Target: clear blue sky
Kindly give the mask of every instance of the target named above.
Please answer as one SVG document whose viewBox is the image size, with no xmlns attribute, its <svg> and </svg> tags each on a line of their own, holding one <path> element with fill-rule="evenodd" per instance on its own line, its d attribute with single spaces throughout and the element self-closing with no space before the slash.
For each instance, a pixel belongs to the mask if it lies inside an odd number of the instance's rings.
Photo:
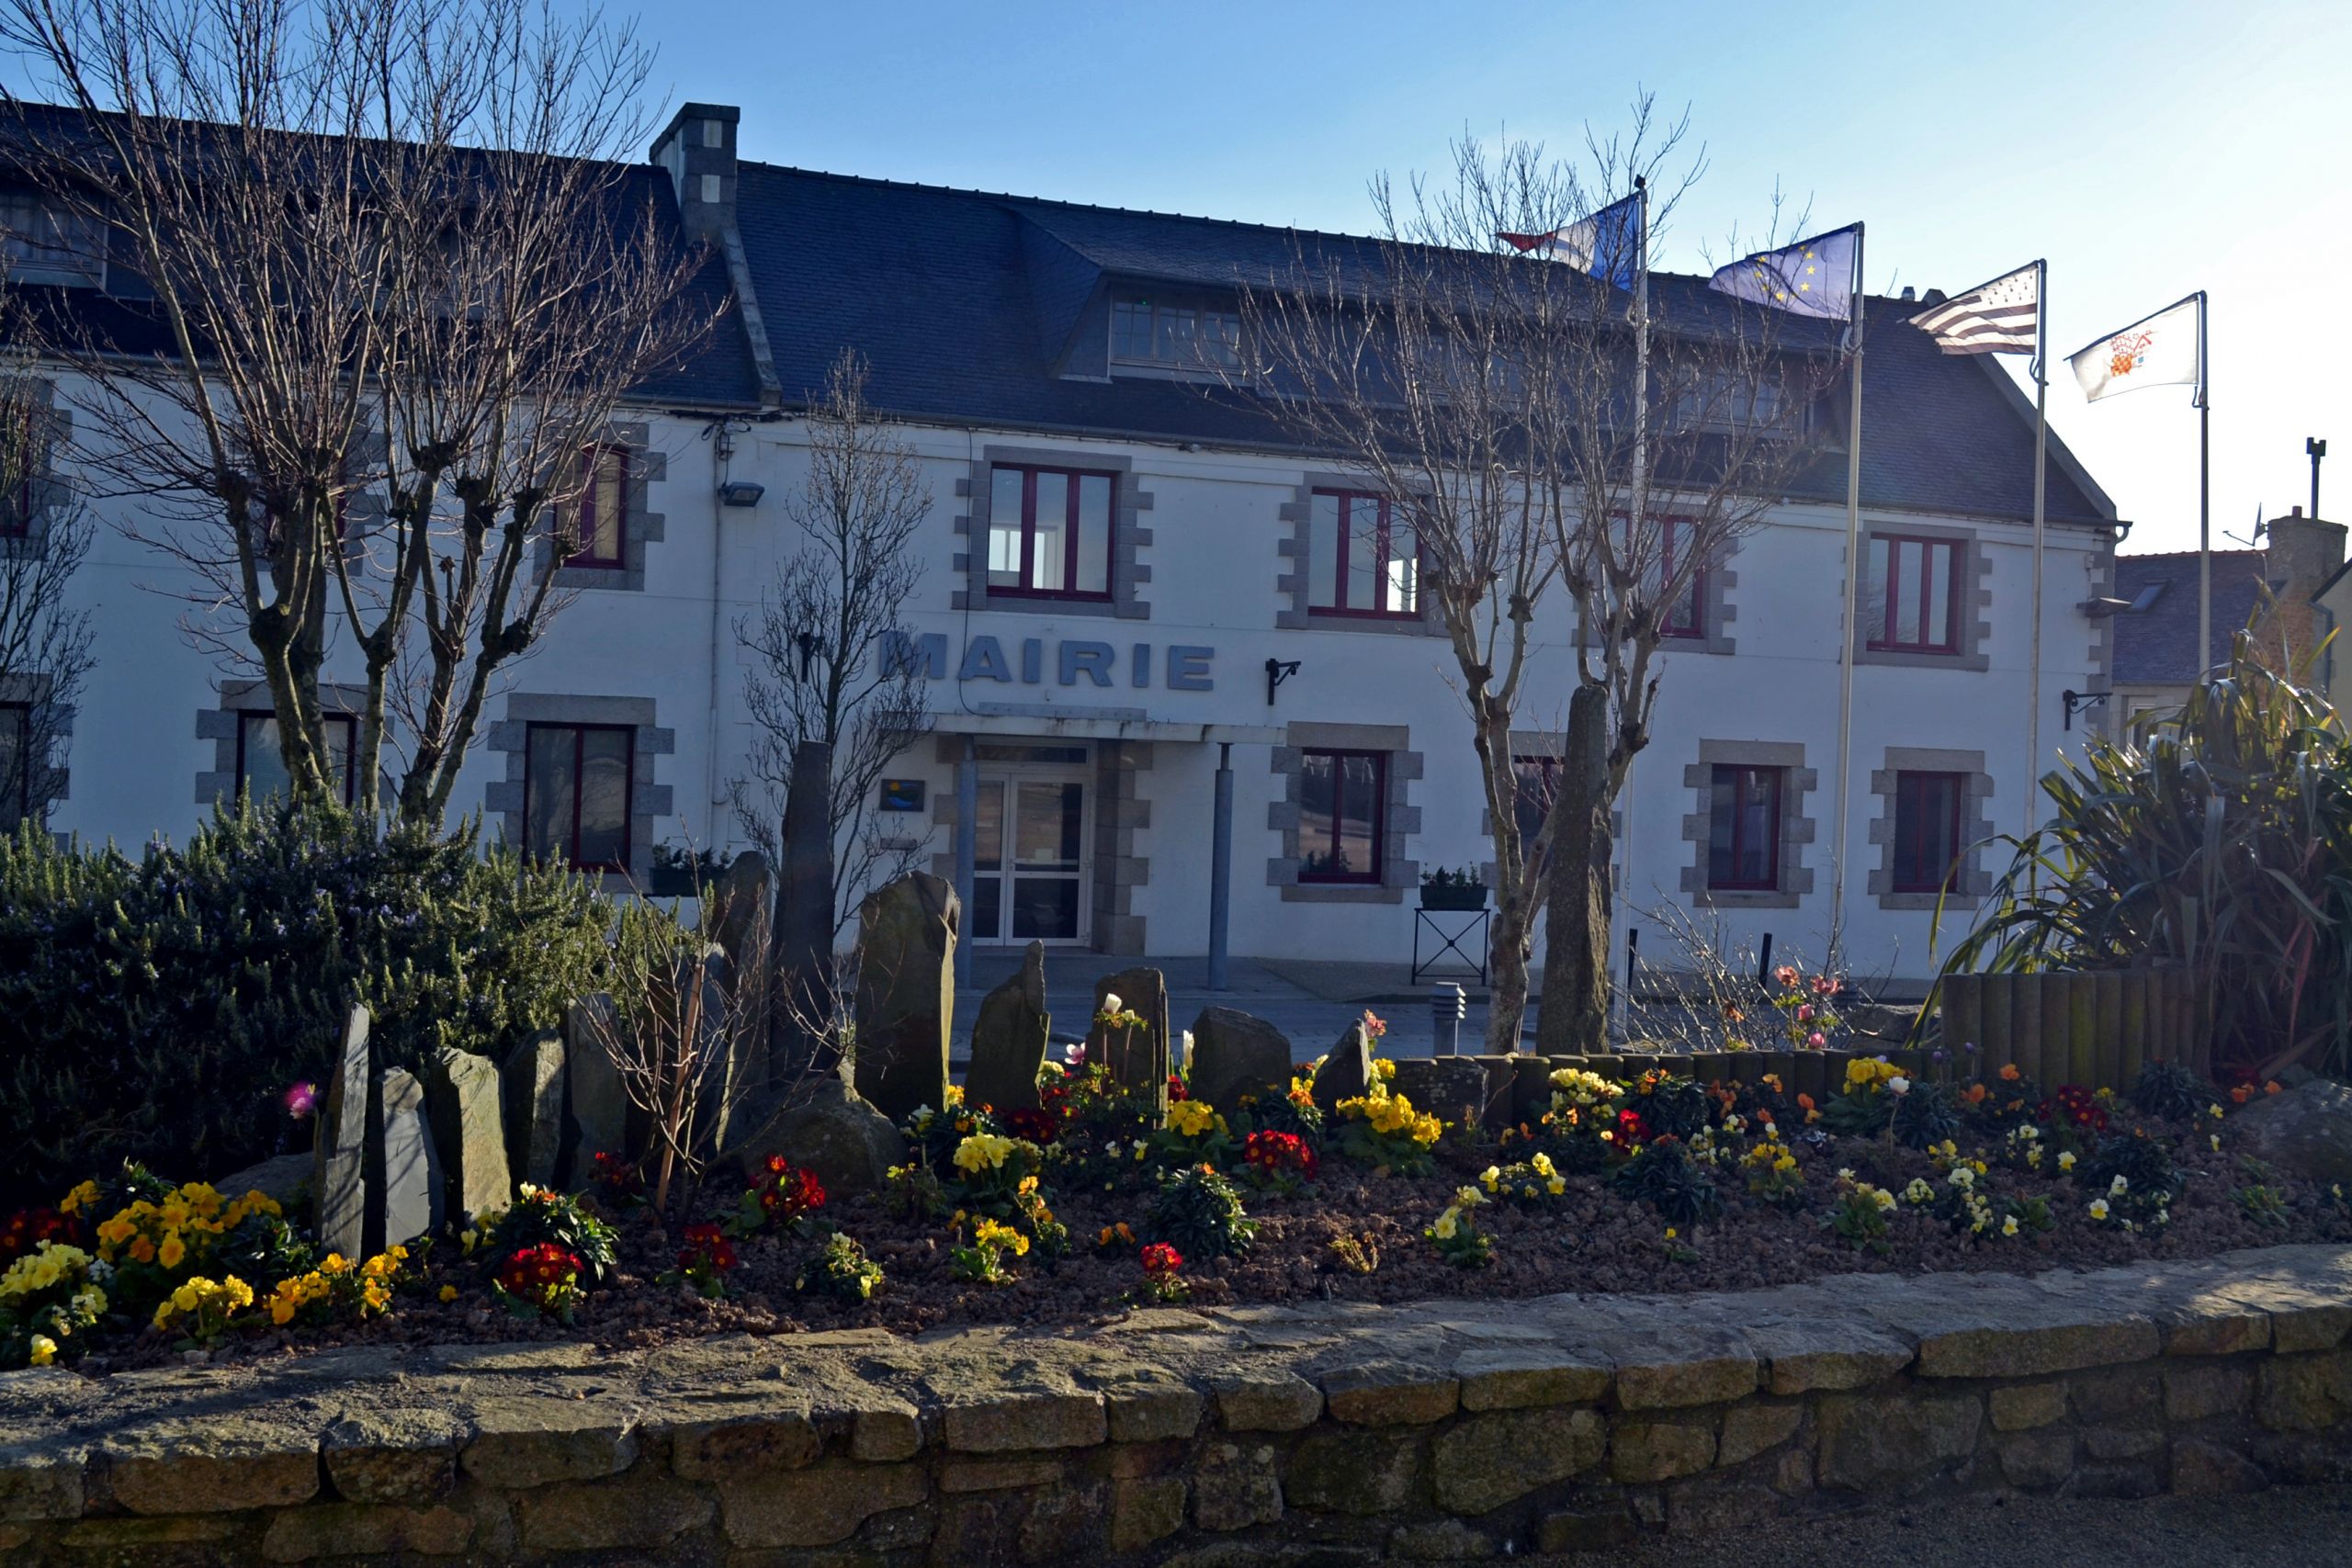
<svg viewBox="0 0 2352 1568">
<path fill-rule="evenodd" d="M 1661 265 L 1693 270 L 1766 218 L 1776 182 L 1826 226 L 1867 220 L 1869 286 L 1961 288 L 2043 254 L 2050 258 L 2052 359 L 2201 287 L 2211 293 L 2215 543 L 2307 498 L 2306 434 L 2335 438 L 2323 510 L 2352 519 L 2352 324 L 2340 313 L 2352 278 L 2352 3 L 1990 0 L 1973 6 L 1704 3 L 1533 5 L 1188 0 L 1182 4 L 816 5 L 645 10 L 642 27 L 662 50 L 656 82 L 672 98 L 740 104 L 745 156 L 826 170 L 1279 223 L 1361 231 L 1369 225 L 1368 175 L 1442 170 L 1451 137 L 1510 132 L 1576 152 L 1586 123 L 1614 128 L 1638 85 L 1690 111 L 1711 168 L 1661 242 Z M 2088 407 L 2053 363 L 2052 423 L 2136 524 L 2129 549 L 2194 547 L 2197 425 L 2186 389 L 2151 389 Z"/>
</svg>

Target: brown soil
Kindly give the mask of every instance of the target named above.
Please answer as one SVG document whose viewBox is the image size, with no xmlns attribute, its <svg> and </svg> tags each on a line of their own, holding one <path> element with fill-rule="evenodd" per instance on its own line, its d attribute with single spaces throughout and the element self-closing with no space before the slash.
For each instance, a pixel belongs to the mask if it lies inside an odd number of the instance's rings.
<svg viewBox="0 0 2352 1568">
<path fill-rule="evenodd" d="M 2165 1232 L 2135 1235 L 2094 1224 L 2085 1212 L 2092 1194 L 2069 1179 L 1995 1168 L 1988 1179 L 1999 1192 L 2048 1199 L 2057 1224 L 2049 1235 L 1977 1244 L 1907 1206 L 1894 1218 L 1887 1258 L 1859 1251 L 1822 1226 L 1841 1165 L 1896 1191 L 1914 1175 L 1938 1179 L 1926 1156 L 1849 1139 L 1800 1151 L 1808 1185 L 1806 1206 L 1792 1212 L 1753 1201 L 1728 1164 L 1716 1177 L 1726 1201 L 1720 1220 L 1683 1230 L 1672 1255 L 1659 1217 L 1589 1178 L 1571 1178 L 1566 1194 L 1541 1211 L 1487 1204 L 1476 1216 L 1495 1241 L 1491 1266 L 1467 1272 L 1440 1259 L 1420 1231 L 1489 1158 L 1485 1151 L 1455 1150 L 1430 1179 L 1379 1179 L 1339 1157 L 1326 1160 L 1320 1182 L 1290 1198 L 1243 1189 L 1260 1228 L 1248 1256 L 1187 1266 L 1191 1304 L 1210 1306 L 1323 1299 L 1392 1303 L 1458 1295 L 1507 1299 L 1562 1292 L 1661 1292 L 1759 1288 L 1838 1273 L 2086 1269 L 2284 1243 L 2352 1241 L 2352 1212 L 2309 1183 L 2277 1178 L 2288 1208 L 2283 1225 L 2256 1224 L 2233 1196 L 2249 1179 L 2232 1153 L 2206 1148 L 2203 1128 L 2172 1132 L 2176 1160 L 2188 1179 Z M 1135 1256 L 1098 1257 L 1091 1244 L 1102 1226 L 1143 1220 L 1146 1196 L 1069 1195 L 1057 1205 L 1075 1251 L 1056 1261 L 1032 1252 L 1011 1284 L 989 1288 L 952 1276 L 946 1226 L 893 1216 L 873 1197 L 830 1204 L 824 1214 L 862 1243 L 888 1274 L 869 1303 L 846 1303 L 793 1290 L 813 1244 L 771 1234 L 743 1239 L 727 1300 L 708 1301 L 654 1278 L 673 1267 L 677 1244 L 642 1208 L 622 1213 L 619 1269 L 569 1325 L 516 1317 L 494 1306 L 485 1283 L 446 1246 L 388 1317 L 365 1325 L 232 1339 L 214 1359 L 243 1360 L 342 1344 L 583 1340 L 606 1348 L 639 1348 L 718 1331 L 768 1334 L 878 1326 L 907 1333 L 976 1324 L 1079 1325 L 1125 1312 L 1142 1279 Z M 174 1359 L 166 1337 L 154 1333 L 85 1368 L 98 1372 Z M 1379 1250 L 1376 1272 L 1359 1276 L 1339 1266 L 1329 1244 L 1341 1234 L 1370 1237 Z M 445 1282 L 460 1288 L 453 1303 L 435 1299 Z"/>
</svg>

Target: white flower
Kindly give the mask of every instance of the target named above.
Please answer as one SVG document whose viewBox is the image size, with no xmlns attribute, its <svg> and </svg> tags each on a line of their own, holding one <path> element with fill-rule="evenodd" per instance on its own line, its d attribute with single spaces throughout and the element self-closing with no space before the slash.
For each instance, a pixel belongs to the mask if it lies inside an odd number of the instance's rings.
<svg viewBox="0 0 2352 1568">
<path fill-rule="evenodd" d="M 1872 1198 L 1878 1208 L 1883 1212 L 1893 1211 L 1896 1205 L 1896 1199 L 1893 1193 L 1882 1188 L 1873 1190 Z"/>
<path fill-rule="evenodd" d="M 2109 1206 L 2104 1199 L 2095 1199 L 2088 1204 L 2088 1212 L 2093 1219 L 2103 1221 L 2109 1215 Z"/>
<path fill-rule="evenodd" d="M 2120 1198 L 2127 1193 L 2129 1186 L 2127 1179 L 2119 1173 L 2112 1179 L 2109 1190 L 2109 1196 Z"/>
<path fill-rule="evenodd" d="M 2221 1141 L 2218 1134 L 2211 1134 L 2208 1139 L 2213 1151 L 2218 1152 L 2221 1146 Z"/>
<path fill-rule="evenodd" d="M 2072 1151 L 2061 1151 L 2058 1156 L 2058 1164 L 2062 1172 L 2070 1171 L 2076 1162 L 2076 1156 Z"/>
<path fill-rule="evenodd" d="M 1850 1182 L 1854 1179 L 1854 1171 L 1849 1168 L 1842 1168 L 1838 1171 L 1838 1176 L 1840 1180 Z"/>
<path fill-rule="evenodd" d="M 1194 1038 L 1192 1030 L 1182 1031 L 1181 1046 L 1181 1066 L 1188 1069 L 1191 1064 L 1193 1053 Z"/>
<path fill-rule="evenodd" d="M 1100 1010 L 1107 1014 L 1115 1015 L 1124 1010 L 1123 1000 L 1115 992 L 1104 994 Z"/>
<path fill-rule="evenodd" d="M 1898 1096 L 1907 1094 L 1911 1086 L 1907 1077 L 1897 1076 L 1888 1080 L 1887 1087 L 1890 1092 Z"/>
<path fill-rule="evenodd" d="M 1963 1165 L 1953 1168 L 1949 1176 L 1950 1185 L 1965 1190 L 1973 1187 L 1975 1179 L 1975 1174 L 1971 1167 Z"/>
<path fill-rule="evenodd" d="M 2012 1214 L 2005 1217 L 2002 1227 L 2003 1236 L 2013 1237 L 2018 1234 L 2019 1226 L 2016 1216 Z"/>
</svg>

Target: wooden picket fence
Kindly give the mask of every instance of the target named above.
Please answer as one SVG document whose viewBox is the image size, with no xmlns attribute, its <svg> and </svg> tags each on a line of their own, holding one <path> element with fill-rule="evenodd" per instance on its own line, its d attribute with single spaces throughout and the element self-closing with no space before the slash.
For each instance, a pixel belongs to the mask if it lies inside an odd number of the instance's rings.
<svg viewBox="0 0 2352 1568">
<path fill-rule="evenodd" d="M 1954 1050 L 1973 1042 L 1980 1072 L 1990 1074 L 2009 1064 L 2047 1089 L 2064 1083 L 2127 1090 L 2148 1061 L 2160 1059 L 2210 1076 L 2212 1041 L 2193 976 L 2186 970 L 2123 971 L 1948 976 L 1940 982 L 1941 1041 Z"/>
</svg>

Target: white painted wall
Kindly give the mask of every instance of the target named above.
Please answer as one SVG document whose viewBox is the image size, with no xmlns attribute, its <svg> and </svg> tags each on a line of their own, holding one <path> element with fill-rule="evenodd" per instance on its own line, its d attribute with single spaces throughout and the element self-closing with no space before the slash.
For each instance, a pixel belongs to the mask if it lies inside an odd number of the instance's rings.
<svg viewBox="0 0 2352 1568">
<path fill-rule="evenodd" d="M 1400 851 L 1427 867 L 1483 863 L 1482 798 L 1445 644 L 1438 638 L 1276 627 L 1281 504 L 1292 499 L 1304 465 L 1271 457 L 986 432 L 908 429 L 933 485 L 928 573 L 910 625 L 948 637 L 952 677 L 933 686 L 933 709 L 956 713 L 966 700 L 1147 708 L 1152 722 L 1261 726 L 1299 720 L 1408 726 L 1427 773 L 1410 788 L 1422 829 Z M 652 698 L 676 745 L 655 767 L 674 798 L 657 837 L 731 850 L 741 840 L 723 799 L 748 750 L 743 658 L 732 630 L 793 545 L 785 510 L 805 470 L 805 427 L 792 420 L 739 431 L 729 475 L 767 487 L 757 510 L 718 508 L 716 461 L 703 420 L 649 414 L 669 467 L 650 498 L 666 530 L 649 551 L 644 592 L 583 592 L 504 682 L 511 692 Z M 1816 885 L 1801 908 L 1726 916 L 1727 934 L 1819 954 L 1826 944 L 1831 878 L 1844 520 L 1839 508 L 1789 506 L 1739 546 L 1733 654 L 1668 650 L 1655 742 L 1634 766 L 1621 858 L 1626 900 L 1637 909 L 1674 899 L 1691 853 L 1681 818 L 1702 807 L 1682 780 L 1702 739 L 1799 741 L 1822 781 L 1811 807 L 1820 829 L 1804 854 Z M 52 825 L 93 839 L 183 835 L 201 818 L 194 781 L 212 766 L 212 742 L 196 739 L 197 711 L 217 705 L 220 681 L 252 678 L 200 652 L 180 633 L 182 570 L 121 531 L 135 504 L 101 502 L 102 533 L 74 592 L 96 615 L 96 660 L 74 726 L 70 792 Z M 1930 971 L 1928 915 L 1881 912 L 1863 888 L 1879 852 L 1867 840 L 1881 802 L 1867 782 L 1889 745 L 1983 750 L 1995 781 L 1995 826 L 2010 832 L 2025 824 L 2030 533 L 2021 521 L 1933 516 L 1912 521 L 1973 527 L 1993 559 L 1988 671 L 1861 667 L 1856 671 L 1846 927 L 1853 971 L 1916 977 Z M 949 608 L 964 540 L 951 530 L 971 453 L 993 442 L 1132 457 L 1152 504 L 1148 622 L 1056 615 L 1049 605 L 966 614 Z M 1280 788 L 1264 745 L 1237 744 L 1231 945 L 1238 954 L 1403 961 L 1411 944 L 1411 905 L 1284 903 L 1267 884 L 1265 864 L 1280 845 L 1266 815 Z M 1136 846 L 1151 872 L 1136 900 L 1155 954 L 1204 952 L 1214 748 L 1159 743 L 1141 787 L 1152 816 Z M 2045 759 L 2083 738 L 2060 731 L 2057 692 L 2098 686 L 2092 624 L 2078 612 L 2110 549 L 2103 534 L 2052 529 L 2047 555 L 2041 742 Z M 1214 646 L 1213 693 L 1126 687 L 1126 644 Z M 1556 728 L 1566 710 L 1569 626 L 1565 601 L 1544 606 L 1539 670 L 1520 728 Z M 1015 653 L 1023 637 L 1046 641 L 1044 683 L 956 682 L 952 667 L 968 635 L 987 633 Z M 1119 645 L 1121 685 L 1107 692 L 1056 685 L 1051 646 L 1065 636 Z M 924 742 L 900 770 L 952 798 L 954 773 Z M 456 798 L 474 811 L 505 759 L 476 752 Z M 1304 661 L 1269 710 L 1262 666 L 1269 655 Z M 1645 960 L 1666 961 L 1660 934 L 1638 913 Z M 353 674 L 346 649 L 329 677 Z"/>
</svg>

